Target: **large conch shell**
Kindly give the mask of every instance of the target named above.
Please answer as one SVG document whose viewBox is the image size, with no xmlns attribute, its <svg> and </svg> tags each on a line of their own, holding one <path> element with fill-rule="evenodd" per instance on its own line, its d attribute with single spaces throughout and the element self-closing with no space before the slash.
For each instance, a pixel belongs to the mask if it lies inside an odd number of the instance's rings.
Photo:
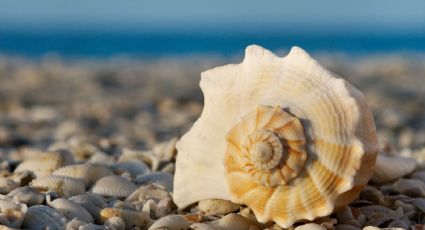
<svg viewBox="0 0 425 230">
<path fill-rule="evenodd" d="M 280 58 L 257 45 L 247 47 L 244 61 L 238 65 L 228 65 L 203 72 L 200 85 L 204 93 L 205 103 L 202 114 L 189 132 L 185 134 L 177 144 L 178 152 L 174 185 L 174 200 L 180 209 L 203 199 L 222 199 L 246 205 L 251 208 L 260 222 L 274 221 L 282 227 L 288 227 L 297 221 L 329 215 L 334 210 L 351 202 L 370 179 L 375 162 L 378 147 L 375 127 L 372 115 L 361 93 L 343 79 L 325 69 L 300 48 L 294 46 L 286 57 Z"/>
</svg>

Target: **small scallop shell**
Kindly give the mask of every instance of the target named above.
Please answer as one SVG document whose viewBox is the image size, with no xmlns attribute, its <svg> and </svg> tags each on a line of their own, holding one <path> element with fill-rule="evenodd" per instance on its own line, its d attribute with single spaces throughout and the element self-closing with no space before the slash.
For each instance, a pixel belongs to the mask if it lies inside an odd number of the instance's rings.
<svg viewBox="0 0 425 230">
<path fill-rule="evenodd" d="M 114 208 L 106 208 L 101 210 L 100 214 L 101 218 L 104 222 L 113 217 L 119 217 L 123 219 L 125 223 L 126 229 L 130 229 L 134 227 L 139 227 L 146 228 L 150 222 L 150 221 L 149 217 L 145 214 L 144 213 L 130 210 Z"/>
<path fill-rule="evenodd" d="M 295 230 L 326 230 L 326 228 L 318 224 L 314 223 L 307 223 L 309 224 L 304 224 L 299 226 L 294 229 Z"/>
<path fill-rule="evenodd" d="M 422 212 L 425 213 L 425 198 L 416 198 L 410 203 L 416 207 Z"/>
<path fill-rule="evenodd" d="M 100 212 L 103 209 L 108 207 L 108 205 L 106 201 L 106 199 L 101 196 L 93 194 L 82 194 L 84 195 L 79 195 L 70 197 L 69 200 L 70 200 L 80 205 L 88 211 L 94 219 L 96 223 L 101 223 Z"/>
<path fill-rule="evenodd" d="M 69 230 L 75 230 L 79 229 L 80 226 L 83 226 L 87 224 L 87 223 L 79 219 L 75 218 L 73 219 L 66 224 L 66 229 Z"/>
<path fill-rule="evenodd" d="M 14 172 L 20 172 L 28 170 L 34 173 L 37 177 L 49 175 L 55 170 L 66 165 L 73 164 L 74 160 L 72 154 L 67 151 L 60 151 L 48 152 L 26 160 L 21 163 L 17 167 Z"/>
<path fill-rule="evenodd" d="M 286 57 L 281 58 L 257 45 L 247 47 L 244 61 L 240 64 L 218 67 L 202 73 L 201 86 L 205 100 L 203 111 L 200 117 L 189 131 L 177 143 L 177 155 L 173 197 L 175 202 L 179 208 L 184 208 L 191 204 L 204 199 L 222 199 L 246 205 L 251 208 L 260 222 L 274 221 L 282 227 L 289 227 L 299 220 L 310 220 L 327 215 L 353 201 L 372 176 L 378 147 L 376 131 L 372 114 L 363 95 L 349 83 L 335 74 L 325 69 L 300 48 L 294 46 Z"/>
<path fill-rule="evenodd" d="M 138 177 L 136 176 L 141 175 L 149 173 L 150 171 L 149 166 L 144 163 L 139 161 L 131 160 L 132 161 L 117 162 L 111 165 L 112 168 L 116 173 L 117 174 L 121 175 L 122 173 L 127 172 L 133 177 Z"/>
<path fill-rule="evenodd" d="M 78 204 L 70 200 L 63 198 L 59 198 L 49 203 L 49 205 L 69 219 L 77 218 L 87 223 L 92 223 L 94 222 L 92 217 L 88 211 L 84 208 Z"/>
<path fill-rule="evenodd" d="M 26 215 L 27 210 L 27 206 L 11 199 L 8 197 L 1 195 L 0 196 L 0 223 L 1 225 L 5 225 L 9 227 L 19 228 L 20 227 L 25 215 Z"/>
<path fill-rule="evenodd" d="M 105 177 L 104 177 L 99 180 L 93 185 L 92 189 L 92 193 L 104 196 L 116 197 L 123 198 L 128 196 L 134 192 L 137 188 L 137 186 L 124 178 L 119 176 L 113 175 Z"/>
<path fill-rule="evenodd" d="M 65 226 L 66 222 L 66 218 L 62 214 L 47 206 L 40 205 L 36 205 L 28 208 L 27 213 L 22 224 L 24 228 L 29 229 L 39 230 L 46 229 L 61 229 Z"/>
<path fill-rule="evenodd" d="M 172 138 L 171 140 L 164 142 L 158 144 L 154 146 L 154 147 L 152 150 L 154 154 L 155 154 L 160 161 L 172 161 L 174 157 L 176 154 L 176 147 L 175 147 L 178 140 L 178 138 Z"/>
<path fill-rule="evenodd" d="M 19 184 L 13 180 L 8 178 L 2 177 L 0 177 L 0 194 L 6 194 L 19 187 Z"/>
<path fill-rule="evenodd" d="M 24 203 L 28 205 L 28 206 L 37 205 L 41 204 L 44 200 L 45 196 L 39 192 L 34 188 L 26 186 L 24 187 L 20 187 L 15 189 L 8 194 L 6 195 L 9 197 L 22 203 Z"/>
<path fill-rule="evenodd" d="M 60 168 L 53 172 L 53 175 L 59 175 L 82 179 L 86 185 L 86 186 L 90 185 L 94 183 L 99 179 L 103 177 L 108 176 L 113 174 L 111 170 L 105 166 L 94 164 L 88 163 L 86 164 L 81 164 L 71 165 Z"/>
<path fill-rule="evenodd" d="M 420 180 L 414 179 L 407 179 L 401 178 L 399 179 L 393 183 L 393 188 L 400 193 L 403 194 L 413 197 L 425 197 L 425 183 Z"/>
<path fill-rule="evenodd" d="M 157 170 L 160 161 L 154 153 L 150 151 L 138 151 L 124 148 L 119 160 L 121 162 L 132 160 L 138 160 L 136 161 L 147 163 L 153 171 Z"/>
<path fill-rule="evenodd" d="M 378 155 L 376 162 L 375 169 L 374 173 L 371 179 L 371 181 L 378 183 L 385 183 L 393 181 L 397 179 L 405 176 L 411 173 L 416 169 L 417 165 L 416 160 L 410 158 L 398 157 L 395 156 L 393 157 L 382 155 Z"/>
<path fill-rule="evenodd" d="M 43 177 L 33 180 L 29 185 L 41 191 L 52 191 L 56 192 L 62 196 L 68 197 L 70 196 L 77 195 L 81 194 L 85 192 L 85 186 L 83 180 L 64 176 L 52 175 Z"/>
<path fill-rule="evenodd" d="M 420 180 L 425 183 L 425 172 L 423 169 L 422 171 L 418 171 L 414 172 L 411 176 L 411 178 Z"/>
<path fill-rule="evenodd" d="M 199 209 L 207 215 L 220 215 L 227 214 L 231 212 L 233 212 L 239 209 L 240 205 L 239 204 L 235 204 L 231 202 L 226 200 L 213 199 L 210 199 L 206 200 L 201 200 L 198 205 Z"/>
<path fill-rule="evenodd" d="M 221 230 L 255 230 L 259 229 L 258 227 L 249 220 L 240 215 L 232 213 L 221 218 L 221 219 L 205 223 L 196 223 L 189 226 L 193 229 L 206 230 L 214 229 Z"/>
<path fill-rule="evenodd" d="M 130 195 L 126 198 L 126 201 L 132 202 L 137 201 L 146 201 L 150 199 L 157 201 L 170 196 L 170 194 L 165 190 L 166 189 L 155 184 L 150 184 L 148 185 L 141 186 Z"/>
<path fill-rule="evenodd" d="M 161 185 L 165 187 L 167 191 L 172 192 L 173 188 L 173 175 L 169 173 L 163 172 L 155 172 L 147 174 L 138 176 L 135 178 L 134 183 L 141 185 L 151 183 L 153 183 Z"/>
<path fill-rule="evenodd" d="M 157 230 L 161 229 L 174 230 L 182 230 L 189 229 L 191 223 L 182 215 L 178 215 L 174 214 L 175 215 L 171 215 L 165 216 L 155 221 L 149 228 L 149 230 Z"/>
<path fill-rule="evenodd" d="M 90 158 L 88 162 L 91 163 L 103 165 L 110 165 L 114 163 L 115 161 L 114 157 L 107 154 L 99 151 L 100 152 L 97 152 L 93 155 Z"/>
<path fill-rule="evenodd" d="M 125 223 L 123 219 L 121 217 L 115 216 L 116 217 L 112 217 L 105 221 L 104 225 L 116 230 L 124 230 L 125 228 Z"/>
</svg>

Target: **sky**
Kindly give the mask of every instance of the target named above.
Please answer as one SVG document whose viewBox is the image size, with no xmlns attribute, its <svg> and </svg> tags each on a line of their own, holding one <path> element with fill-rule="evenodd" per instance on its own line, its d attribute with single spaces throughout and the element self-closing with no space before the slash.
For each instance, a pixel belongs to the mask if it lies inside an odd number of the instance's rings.
<svg viewBox="0 0 425 230">
<path fill-rule="evenodd" d="M 226 31 L 243 31 L 258 32 L 265 30 L 284 29 L 288 31 L 303 31 L 307 32 L 324 31 L 339 31 L 357 33 L 365 32 L 370 33 L 425 33 L 425 0 L 412 0 L 398 1 L 384 0 L 354 1 L 332 0 L 311 1 L 305 0 L 288 1 L 280 0 L 216 0 L 212 1 L 192 0 L 118 0 L 42 0 L 32 1 L 0 0 L 0 28 L 34 31 L 76 30 L 81 31 L 94 31 L 98 30 L 111 31 L 123 30 L 173 31 L 192 31 L 203 32 Z"/>
</svg>

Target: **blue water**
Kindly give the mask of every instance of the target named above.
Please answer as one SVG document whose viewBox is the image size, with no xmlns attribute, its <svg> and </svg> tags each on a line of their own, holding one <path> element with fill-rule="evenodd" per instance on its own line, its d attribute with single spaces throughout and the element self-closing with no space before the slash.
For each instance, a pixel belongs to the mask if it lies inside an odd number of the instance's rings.
<svg viewBox="0 0 425 230">
<path fill-rule="evenodd" d="M 396 35 L 386 34 L 381 35 L 355 34 L 279 34 L 263 33 L 257 34 L 217 33 L 205 34 L 187 33 L 183 34 L 163 33 L 134 33 L 130 32 L 108 33 L 92 33 L 60 32 L 51 33 L 47 32 L 27 33 L 20 31 L 0 31 L 0 55 L 16 55 L 36 58 L 51 53 L 55 53 L 64 57 L 84 57 L 103 58 L 118 55 L 123 55 L 149 57 L 176 56 L 198 54 L 212 54 L 226 56 L 240 55 L 248 44 L 258 44 L 272 50 L 286 50 L 295 44 L 311 52 L 342 52 L 357 55 L 365 55 L 373 53 L 418 52 L 425 53 L 425 34 L 400 34 Z"/>
</svg>

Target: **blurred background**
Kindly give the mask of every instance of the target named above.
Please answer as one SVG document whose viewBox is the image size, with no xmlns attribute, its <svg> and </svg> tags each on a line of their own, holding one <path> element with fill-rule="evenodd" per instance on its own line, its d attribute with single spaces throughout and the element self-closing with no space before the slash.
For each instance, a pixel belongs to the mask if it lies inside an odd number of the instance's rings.
<svg viewBox="0 0 425 230">
<path fill-rule="evenodd" d="M 202 110 L 203 97 L 198 85 L 200 73 L 209 68 L 227 63 L 240 63 L 245 47 L 251 44 L 258 44 L 283 56 L 294 45 L 302 47 L 322 64 L 350 81 L 365 94 L 373 110 L 383 148 L 387 151 L 397 150 L 403 154 L 424 153 L 425 131 L 425 0 L 401 1 L 343 1 L 331 0 L 316 2 L 303 0 L 299 1 L 204 1 L 186 0 L 182 1 L 82 0 L 54 0 L 24 1 L 0 0 L 0 147 L 1 151 L 26 145 L 44 147 L 59 142 L 99 145 L 103 140 L 121 147 L 150 148 L 157 142 L 179 136 L 189 128 Z"/>
</svg>

